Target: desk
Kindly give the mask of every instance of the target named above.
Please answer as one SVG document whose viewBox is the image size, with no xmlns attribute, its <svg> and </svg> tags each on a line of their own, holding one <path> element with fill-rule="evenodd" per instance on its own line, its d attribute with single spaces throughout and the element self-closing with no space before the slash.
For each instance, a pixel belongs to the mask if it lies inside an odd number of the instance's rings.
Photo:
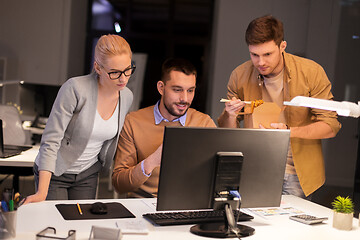
<svg viewBox="0 0 360 240">
<path fill-rule="evenodd" d="M 350 240 L 360 239 L 360 230 L 358 226 L 358 219 L 354 219 L 353 224 L 353 230 L 349 231 L 342 231 L 332 228 L 332 210 L 300 198 L 293 196 L 282 196 L 282 206 L 292 206 L 297 209 L 318 216 L 326 216 L 330 219 L 319 225 L 307 225 L 290 220 L 287 215 L 280 215 L 268 217 L 262 217 L 256 214 L 252 221 L 242 223 L 255 228 L 255 235 L 242 239 L 257 240 L 279 239 L 290 240 L 318 239 L 335 240 L 343 239 Z M 77 203 L 74 201 L 45 201 L 45 202 L 29 204 L 23 206 L 18 209 L 17 224 L 17 235 L 16 239 L 34 239 L 36 233 L 49 226 L 55 227 L 58 233 L 67 233 L 68 230 L 72 229 L 76 230 L 76 240 L 88 239 L 92 225 L 116 228 L 115 221 L 127 221 L 127 219 L 94 220 L 72 221 L 65 221 L 57 210 L 54 204 L 61 203 Z M 123 240 L 138 239 L 169 239 L 174 240 L 211 239 L 193 235 L 189 230 L 191 225 L 156 227 L 147 222 L 150 233 L 147 235 L 123 235 Z M 154 212 L 154 203 L 157 199 L 108 199 L 100 201 L 107 202 L 120 202 L 126 207 L 138 218 L 142 218 L 142 213 Z M 90 203 L 95 201 L 91 200 L 82 200 L 77 202 L 82 203 Z"/>
<path fill-rule="evenodd" d="M 21 153 L 19 155 L 7 158 L 0 158 L 0 166 L 4 166 L 21 167 L 33 167 L 35 159 L 39 151 L 40 146 L 39 145 L 35 145 L 30 149 Z"/>
<path fill-rule="evenodd" d="M 19 191 L 19 176 L 24 175 L 31 175 L 32 173 L 32 168 L 34 164 L 35 159 L 39 151 L 39 145 L 35 145 L 30 149 L 21 153 L 19 155 L 7 158 L 0 158 L 0 167 L 4 166 L 8 168 L 5 170 L 1 170 L 0 173 L 3 174 L 14 174 L 13 185 L 15 191 Z"/>
</svg>

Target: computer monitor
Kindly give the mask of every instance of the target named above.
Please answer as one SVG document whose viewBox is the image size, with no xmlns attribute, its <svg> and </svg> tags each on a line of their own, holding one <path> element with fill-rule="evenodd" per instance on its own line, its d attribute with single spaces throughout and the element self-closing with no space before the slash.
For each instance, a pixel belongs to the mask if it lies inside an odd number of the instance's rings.
<svg viewBox="0 0 360 240">
<path fill-rule="evenodd" d="M 290 130 L 256 129 L 206 128 L 184 127 L 166 127 L 164 133 L 163 148 L 158 190 L 157 210 L 178 210 L 211 209 L 213 201 L 213 187 L 216 156 L 218 152 L 243 152 L 243 160 L 239 188 L 242 200 L 241 207 L 275 207 L 280 205 L 290 134 Z"/>
</svg>

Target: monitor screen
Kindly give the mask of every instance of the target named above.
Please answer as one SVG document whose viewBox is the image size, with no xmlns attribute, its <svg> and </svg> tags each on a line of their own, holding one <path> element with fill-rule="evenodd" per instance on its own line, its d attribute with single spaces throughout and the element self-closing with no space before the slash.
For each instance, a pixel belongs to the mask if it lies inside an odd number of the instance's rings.
<svg viewBox="0 0 360 240">
<path fill-rule="evenodd" d="M 213 188 L 216 156 L 218 152 L 242 152 L 243 158 L 239 188 L 242 199 L 241 207 L 273 207 L 280 206 L 282 187 L 285 170 L 290 134 L 289 130 L 229 128 L 165 127 L 158 191 L 157 210 L 188 210 L 213 208 Z"/>
</svg>

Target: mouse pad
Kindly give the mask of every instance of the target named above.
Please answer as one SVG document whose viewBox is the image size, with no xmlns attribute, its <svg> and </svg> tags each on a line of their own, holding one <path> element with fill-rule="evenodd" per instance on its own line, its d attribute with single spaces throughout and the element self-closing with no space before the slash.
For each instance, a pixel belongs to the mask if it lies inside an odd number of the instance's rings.
<svg viewBox="0 0 360 240">
<path fill-rule="evenodd" d="M 65 220 L 79 220 L 98 219 L 102 219 L 125 218 L 135 218 L 135 216 L 125 207 L 121 204 L 116 202 L 108 202 L 110 203 L 105 203 L 107 207 L 107 213 L 105 214 L 94 214 L 90 211 L 92 204 L 80 204 L 81 209 L 83 214 L 81 216 L 79 212 L 76 204 L 57 204 L 55 205 L 58 210 L 62 216 Z"/>
</svg>

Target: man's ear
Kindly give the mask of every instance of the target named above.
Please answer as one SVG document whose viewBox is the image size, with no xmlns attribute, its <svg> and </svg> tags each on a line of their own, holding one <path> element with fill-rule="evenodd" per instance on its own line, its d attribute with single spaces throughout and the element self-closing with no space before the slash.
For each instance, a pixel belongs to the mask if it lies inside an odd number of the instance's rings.
<svg viewBox="0 0 360 240">
<path fill-rule="evenodd" d="M 280 45 L 280 48 L 281 52 L 284 52 L 287 46 L 287 42 L 286 41 L 282 41 Z"/>
<path fill-rule="evenodd" d="M 159 80 L 157 83 L 157 87 L 158 91 L 161 95 L 163 95 L 165 84 L 163 81 Z"/>
</svg>

